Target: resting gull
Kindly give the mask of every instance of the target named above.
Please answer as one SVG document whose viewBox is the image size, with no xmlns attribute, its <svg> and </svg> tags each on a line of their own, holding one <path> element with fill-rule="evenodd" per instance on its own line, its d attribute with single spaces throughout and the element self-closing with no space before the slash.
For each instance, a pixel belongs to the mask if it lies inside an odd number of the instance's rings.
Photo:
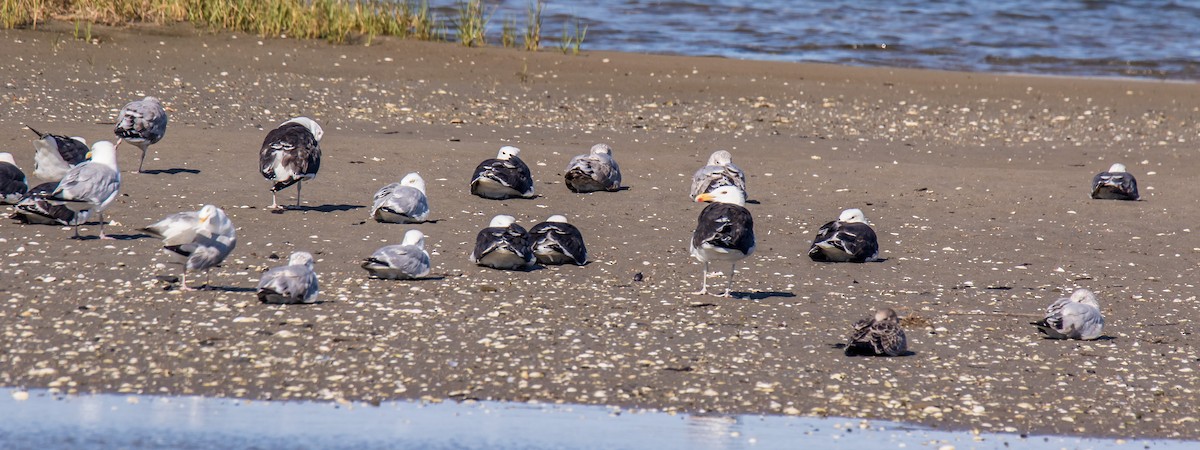
<svg viewBox="0 0 1200 450">
<path fill-rule="evenodd" d="M 704 263 L 704 274 L 702 278 L 702 289 L 694 294 L 706 294 L 709 265 L 711 261 L 728 261 L 731 265 L 726 290 L 719 296 L 730 297 L 736 262 L 749 256 L 755 251 L 755 238 L 751 213 L 745 207 L 744 193 L 737 186 L 723 186 L 713 191 L 697 195 L 696 202 L 713 202 L 704 208 L 698 218 L 698 222 L 690 243 L 689 250 L 692 256 Z"/>
<path fill-rule="evenodd" d="M 84 223 L 88 216 L 88 210 L 77 213 L 65 206 L 52 204 L 45 198 L 58 188 L 59 182 L 55 181 L 43 183 L 31 189 L 16 205 L 16 210 L 11 217 L 22 223 L 31 224 L 74 226 Z"/>
<path fill-rule="evenodd" d="M 531 249 L 539 263 L 546 265 L 554 265 L 567 264 L 586 265 L 588 261 L 587 250 L 581 233 L 578 228 L 568 222 L 566 217 L 562 215 L 552 215 L 544 222 L 534 225 L 529 231 L 531 242 Z"/>
<path fill-rule="evenodd" d="M 0 204 L 16 204 L 28 193 L 29 187 L 26 176 L 22 170 L 17 166 L 13 157 L 10 153 L 0 153 Z"/>
<path fill-rule="evenodd" d="M 148 96 L 143 99 L 128 103 L 121 110 L 117 118 L 114 133 L 120 140 L 129 142 L 141 149 L 141 156 L 137 172 L 141 173 L 144 162 L 149 146 L 158 142 L 164 137 L 168 121 L 168 116 L 160 100 L 154 97 Z"/>
<path fill-rule="evenodd" d="M 83 162 L 89 149 L 85 140 L 80 137 L 70 137 L 39 132 L 31 127 L 26 127 L 38 136 L 38 140 L 32 141 L 35 149 L 34 164 L 34 175 L 42 179 L 50 181 L 60 181 L 72 167 Z"/>
<path fill-rule="evenodd" d="M 474 249 L 468 259 L 474 264 L 504 270 L 525 270 L 534 264 L 535 258 L 529 244 L 530 237 L 527 231 L 515 222 L 514 216 L 506 215 L 497 215 L 491 221 L 488 227 L 478 233 Z"/>
<path fill-rule="evenodd" d="M 223 210 L 213 205 L 204 205 L 200 210 L 176 213 L 140 230 L 162 239 L 164 251 L 180 260 L 184 267 L 181 286 L 181 290 L 192 290 L 186 283 L 187 272 L 200 270 L 207 271 L 221 263 L 236 246 L 236 231 L 231 221 Z"/>
<path fill-rule="evenodd" d="M 261 302 L 272 304 L 308 304 L 317 302 L 319 290 L 318 278 L 314 270 L 313 256 L 307 252 L 293 252 L 289 259 L 288 265 L 272 268 L 263 274 L 257 288 L 257 296 Z"/>
<path fill-rule="evenodd" d="M 1134 176 L 1126 171 L 1126 166 L 1116 162 L 1106 171 L 1098 174 L 1093 177 L 1091 198 L 1096 199 L 1130 200 L 1135 201 L 1140 199 L 1137 187 L 1137 182 Z"/>
<path fill-rule="evenodd" d="M 430 272 L 431 266 L 430 256 L 424 248 L 425 242 L 425 235 L 418 230 L 407 231 L 401 244 L 385 246 L 378 249 L 362 263 L 362 267 L 369 272 L 369 276 L 375 278 L 404 280 L 415 279 L 427 276 Z"/>
<path fill-rule="evenodd" d="M 100 221 L 100 238 L 105 240 L 103 211 L 118 197 L 121 179 L 117 163 L 116 148 L 120 141 L 115 145 L 107 141 L 99 141 L 93 144 L 92 149 L 87 155 L 88 160 L 70 169 L 53 192 L 44 198 L 52 205 L 62 205 L 77 213 L 98 214 Z M 78 220 L 75 226 L 75 238 L 79 238 L 78 229 L 83 220 Z"/>
<path fill-rule="evenodd" d="M 484 198 L 500 200 L 515 197 L 531 198 L 535 197 L 533 181 L 529 167 L 518 157 L 520 151 L 517 147 L 505 146 L 500 149 L 496 158 L 488 159 L 480 163 L 474 171 L 470 187 L 470 193 Z"/>
<path fill-rule="evenodd" d="M 878 247 L 877 237 L 874 231 L 866 220 L 863 212 L 857 208 L 844 210 L 838 220 L 827 223 L 820 228 L 809 251 L 809 255 L 812 260 L 822 262 L 853 262 L 860 263 L 878 260 Z"/>
<path fill-rule="evenodd" d="M 426 187 L 424 179 L 416 172 L 405 175 L 399 183 L 391 183 L 380 189 L 374 196 L 371 215 L 377 222 L 396 223 L 418 223 L 423 222 L 427 219 L 429 212 L 429 204 L 425 193 Z"/>
<path fill-rule="evenodd" d="M 621 186 L 621 173 L 618 165 L 612 156 L 612 150 L 609 145 L 601 143 L 593 146 L 588 154 L 576 156 L 569 162 L 565 175 L 565 183 L 570 191 L 580 193 L 600 191 L 619 191 Z"/>
<path fill-rule="evenodd" d="M 1045 318 L 1037 322 L 1032 322 L 1045 337 L 1053 339 L 1064 339 L 1093 340 L 1102 336 L 1104 321 L 1097 298 L 1091 290 L 1081 288 L 1074 291 L 1070 297 L 1060 298 L 1047 307 Z"/>
<path fill-rule="evenodd" d="M 264 178 L 273 183 L 271 190 L 272 196 L 271 209 L 282 209 L 275 198 L 277 192 L 296 183 L 297 187 L 296 207 L 300 207 L 302 181 L 315 178 L 320 167 L 321 157 L 320 141 L 323 135 L 323 129 L 314 121 L 306 117 L 298 117 L 289 120 L 269 132 L 263 142 L 260 152 L 260 171 Z"/>
<path fill-rule="evenodd" d="M 695 199 L 698 195 L 711 192 L 723 186 L 735 186 L 741 191 L 744 199 L 746 195 L 745 175 L 739 167 L 732 163 L 732 154 L 725 150 L 718 150 L 711 155 L 706 165 L 695 172 L 690 192 L 690 198 Z"/>
<path fill-rule="evenodd" d="M 854 330 L 845 349 L 845 356 L 903 356 L 908 354 L 906 337 L 896 313 L 892 308 L 883 308 L 876 311 L 875 316 L 861 319 L 853 325 Z"/>
</svg>

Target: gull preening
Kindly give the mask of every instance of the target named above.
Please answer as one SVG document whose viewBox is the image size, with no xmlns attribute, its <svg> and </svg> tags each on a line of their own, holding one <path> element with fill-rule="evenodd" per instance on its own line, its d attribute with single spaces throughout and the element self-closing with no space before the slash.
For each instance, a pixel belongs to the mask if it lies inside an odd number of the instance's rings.
<svg viewBox="0 0 1200 450">
<path fill-rule="evenodd" d="M 877 261 L 879 248 L 876 234 L 865 218 L 864 214 L 860 209 L 852 208 L 843 211 L 838 220 L 827 223 L 820 228 L 808 253 L 812 260 L 822 262 L 854 262 L 859 263 L 873 261 Z"/>
<path fill-rule="evenodd" d="M 756 244 L 751 213 L 744 207 L 745 201 L 744 193 L 736 186 L 729 185 L 721 187 L 711 192 L 698 194 L 696 198 L 696 202 L 712 202 L 699 214 L 697 226 L 690 241 L 689 250 L 692 256 L 703 262 L 702 289 L 694 294 L 706 294 L 710 261 L 730 262 L 730 268 L 727 285 L 722 297 L 730 296 L 737 261 L 746 258 L 754 252 Z"/>
<path fill-rule="evenodd" d="M 29 126 L 25 127 L 37 135 L 39 139 L 32 142 L 35 149 L 34 162 L 34 175 L 42 179 L 56 182 L 62 179 L 72 167 L 81 163 L 85 160 L 89 149 L 85 140 L 81 137 L 70 137 L 41 132 Z"/>
<path fill-rule="evenodd" d="M 261 302 L 271 304 L 308 304 L 317 302 L 319 291 L 318 278 L 314 270 L 314 258 L 309 252 L 293 252 L 289 258 L 288 265 L 276 267 L 269 270 L 261 276 L 257 289 L 257 296 Z"/>
<path fill-rule="evenodd" d="M 272 203 L 269 209 L 282 209 L 277 201 L 276 193 L 296 183 L 297 186 L 296 206 L 300 207 L 302 182 L 315 178 L 320 167 L 321 157 L 320 141 L 323 135 L 323 129 L 314 121 L 306 117 L 298 117 L 289 120 L 269 132 L 263 142 L 260 152 L 260 171 L 263 177 L 271 182 Z"/>
<path fill-rule="evenodd" d="M 148 96 L 143 99 L 128 103 L 121 110 L 117 118 L 114 133 L 119 140 L 128 142 L 141 149 L 141 156 L 137 172 L 141 173 L 149 146 L 158 142 L 164 137 L 168 121 L 168 116 L 160 100 L 152 96 Z"/>
<path fill-rule="evenodd" d="M 15 206 L 16 210 L 11 217 L 21 223 L 34 224 L 73 226 L 84 223 L 89 215 L 87 211 L 77 213 L 65 206 L 51 204 L 45 197 L 49 196 L 58 186 L 59 182 L 47 182 L 33 187 Z"/>
<path fill-rule="evenodd" d="M 504 146 L 499 151 L 496 157 L 482 161 L 474 171 L 470 185 L 470 192 L 474 195 L 489 199 L 501 200 L 515 197 L 530 198 L 535 197 L 533 179 L 529 168 L 519 157 L 520 149 L 510 146 Z"/>
<path fill-rule="evenodd" d="M 1104 319 L 1101 313 L 1098 299 L 1092 291 L 1080 288 L 1074 291 L 1070 297 L 1060 298 L 1047 307 L 1044 319 L 1033 323 L 1044 336 L 1051 339 L 1062 339 L 1093 340 L 1102 336 L 1104 323 Z"/>
<path fill-rule="evenodd" d="M 183 266 L 181 289 L 185 291 L 192 290 L 187 284 L 187 271 L 207 271 L 223 262 L 236 246 L 236 231 L 231 221 L 223 210 L 213 205 L 204 205 L 200 210 L 176 213 L 140 230 L 162 239 L 164 252 L 176 258 Z"/>
<path fill-rule="evenodd" d="M 854 329 L 845 348 L 845 356 L 903 356 L 908 354 L 906 337 L 896 313 L 892 308 L 882 308 L 877 310 L 873 317 L 864 318 L 854 323 Z"/>
<path fill-rule="evenodd" d="M 0 153 L 0 204 L 17 204 L 29 191 L 29 187 L 26 176 L 22 170 L 17 166 L 13 157 L 10 153 Z"/>
<path fill-rule="evenodd" d="M 474 249 L 469 257 L 470 262 L 483 266 L 503 270 L 526 270 L 534 264 L 535 258 L 529 244 L 530 237 L 526 229 L 517 224 L 514 217 L 509 215 L 497 215 L 491 221 L 488 227 L 483 229 L 478 233 Z"/>
<path fill-rule="evenodd" d="M 421 176 L 415 172 L 405 175 L 399 183 L 392 183 L 383 187 L 374 195 L 371 215 L 377 222 L 394 223 L 417 223 L 424 222 L 429 214 L 429 206 L 425 191 L 426 187 L 425 182 Z"/>
<path fill-rule="evenodd" d="M 431 262 L 429 254 L 425 249 L 425 236 L 420 230 L 408 230 L 405 235 L 401 244 L 385 246 L 378 249 L 361 264 L 362 268 L 368 271 L 370 277 L 374 278 L 404 280 L 416 279 L 427 276 L 431 270 Z"/>
<path fill-rule="evenodd" d="M 99 141 L 93 144 L 92 149 L 87 156 L 88 160 L 71 168 L 59 183 L 54 191 L 44 198 L 52 205 L 64 206 L 78 214 L 99 215 L 100 227 L 99 238 L 108 239 L 104 232 L 104 220 L 103 211 L 118 197 L 121 181 L 117 160 L 116 145 L 106 141 Z M 75 238 L 79 238 L 78 228 L 84 221 L 78 220 L 75 225 Z"/>
<path fill-rule="evenodd" d="M 534 225 L 529 231 L 531 249 L 537 261 L 544 265 L 554 265 L 565 264 L 586 265 L 588 261 L 587 250 L 581 233 L 578 228 L 568 222 L 566 217 L 562 215 L 552 215 L 544 222 Z"/>
<path fill-rule="evenodd" d="M 1126 166 L 1116 162 L 1107 171 L 1099 173 L 1093 177 L 1091 197 L 1097 199 L 1129 200 L 1134 201 L 1141 199 L 1138 191 L 1136 178 L 1126 171 Z"/>
<path fill-rule="evenodd" d="M 609 145 L 601 143 L 593 146 L 588 154 L 575 156 L 569 163 L 564 176 L 566 185 L 571 192 L 584 193 L 599 191 L 619 191 L 621 187 L 621 173 L 618 165 L 612 156 L 612 150 Z"/>
<path fill-rule="evenodd" d="M 733 186 L 739 189 L 742 194 L 744 201 L 747 195 L 745 177 L 742 170 L 732 162 L 732 154 L 725 150 L 718 150 L 711 155 L 706 165 L 696 171 L 693 176 L 690 192 L 690 199 L 695 199 L 698 195 L 711 192 L 724 186 Z"/>
</svg>

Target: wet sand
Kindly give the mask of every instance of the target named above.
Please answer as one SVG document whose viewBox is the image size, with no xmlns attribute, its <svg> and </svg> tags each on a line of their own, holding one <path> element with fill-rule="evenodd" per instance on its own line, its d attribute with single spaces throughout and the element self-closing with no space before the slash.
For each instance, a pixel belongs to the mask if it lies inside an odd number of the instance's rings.
<svg viewBox="0 0 1200 450">
<path fill-rule="evenodd" d="M 52 26 L 41 31 L 1 31 L 0 145 L 32 173 L 32 135 L 21 125 L 98 140 L 112 138 L 110 122 L 124 102 L 149 94 L 162 97 L 172 118 L 164 141 L 152 147 L 145 174 L 127 173 L 138 162 L 136 148 L 122 146 L 123 196 L 106 212 L 117 241 L 73 240 L 67 228 L 0 223 L 0 385 L 59 390 L 378 402 L 398 398 L 500 400 L 608 404 L 674 411 L 848 416 L 915 422 L 949 428 L 1097 436 L 1199 438 L 1195 282 L 1200 245 L 1192 231 L 1200 206 L 1194 195 L 1200 88 L 1190 83 L 1015 76 L 601 53 L 580 56 L 387 40 L 359 47 L 198 32 L 185 28 L 98 31 L 99 44 L 85 43 Z M 701 206 L 686 199 L 690 175 L 713 150 L 725 148 L 746 172 L 759 241 L 757 254 L 739 265 L 732 299 L 695 295 L 702 267 L 686 251 Z M 560 267 L 517 273 L 478 268 L 466 261 L 476 232 L 496 213 L 512 214 L 526 227 L 559 212 L 584 231 L 594 262 L 585 267 Z M 411 282 L 368 280 L 358 263 L 380 245 L 398 243 L 407 227 L 366 220 L 372 193 L 413 170 L 425 176 L 435 223 L 422 224 L 438 278 Z M 209 279 L 214 291 L 182 293 L 155 278 L 179 274 L 153 240 L 136 230 L 175 211 L 195 210 L 207 202 L 223 207 L 238 227 L 238 249 Z M 321 173 L 304 187 L 304 207 L 272 215 L 267 182 L 257 173 L 257 150 L 267 130 L 294 115 L 312 116 L 325 128 Z M 819 226 L 849 207 L 862 208 L 880 235 L 884 263 L 816 264 L 804 255 Z M 1097 291 L 1106 315 L 1105 339 L 1088 342 L 1044 341 L 1027 322 L 1048 303 L 1076 286 Z M 251 293 L 261 272 L 284 261 L 293 249 L 316 254 L 324 303 L 304 306 L 261 306 Z M 470 171 L 504 145 L 517 145 L 532 168 L 541 198 L 490 202 L 467 194 Z M 906 319 L 912 357 L 846 359 L 838 349 L 852 322 L 882 305 L 895 307 Z M 618 193 L 572 194 L 562 183 L 563 166 L 598 141 L 611 143 L 629 189 Z M 1143 202 L 1090 201 L 1088 181 L 1114 162 L 1125 162 L 1141 183 Z"/>
</svg>

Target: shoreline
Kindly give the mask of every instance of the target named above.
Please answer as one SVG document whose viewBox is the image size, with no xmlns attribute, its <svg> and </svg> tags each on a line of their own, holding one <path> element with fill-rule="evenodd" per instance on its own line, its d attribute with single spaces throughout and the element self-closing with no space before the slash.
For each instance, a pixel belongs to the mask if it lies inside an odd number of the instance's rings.
<svg viewBox="0 0 1200 450">
<path fill-rule="evenodd" d="M 1199 266 L 1189 221 L 1200 209 L 1188 190 L 1200 164 L 1192 157 L 1200 108 L 1197 85 L 1146 80 L 1057 78 L 594 52 L 578 56 L 385 39 L 368 47 L 228 34 L 176 35 L 104 30 L 98 46 L 43 31 L 0 30 L 6 73 L 0 140 L 28 175 L 33 170 L 27 123 L 45 131 L 107 140 L 114 109 L 144 94 L 159 94 L 172 118 L 165 138 L 146 160 L 151 174 L 124 174 L 123 196 L 110 210 L 113 233 L 127 235 L 164 215 L 218 201 L 239 228 L 239 245 L 212 283 L 241 290 L 294 249 L 314 252 L 326 303 L 297 307 L 260 306 L 249 292 L 165 292 L 155 276 L 179 274 L 176 267 L 159 268 L 158 240 L 71 241 L 69 229 L 0 223 L 1 332 L 9 350 L 0 357 L 0 385 L 91 391 L 298 400 L 472 399 L 607 404 L 674 411 L 845 416 L 1020 433 L 1198 439 L 1200 433 L 1184 428 L 1200 399 L 1196 368 L 1194 287 L 1187 281 Z M 699 207 L 685 199 L 689 175 L 717 148 L 728 148 L 746 173 L 760 240 L 758 253 L 740 264 L 734 290 L 751 293 L 751 301 L 691 296 L 701 269 L 685 250 Z M 465 261 L 475 232 L 502 211 L 529 225 L 561 211 L 583 230 L 596 263 L 516 274 L 479 269 Z M 370 196 L 378 187 L 416 169 L 427 179 L 435 223 L 422 225 L 439 279 L 409 282 L 368 281 L 356 262 L 411 227 L 365 222 Z M 294 115 L 309 115 L 325 127 L 323 172 L 303 189 L 309 210 L 269 215 L 267 185 L 253 168 L 264 131 Z M 1112 340 L 1085 342 L 1043 341 L 1025 321 L 1004 314 L 1036 313 L 1071 286 L 1098 291 Z M 817 228 L 847 207 L 861 207 L 879 232 L 885 263 L 823 266 L 803 256 Z M 843 341 L 851 323 L 884 303 L 929 325 L 909 328 L 910 358 L 848 359 L 829 346 Z M 521 147 L 543 198 L 488 202 L 465 193 L 470 169 L 508 142 Z M 630 191 L 580 196 L 561 187 L 561 166 L 601 140 L 612 144 Z M 1117 160 L 1126 163 L 1144 185 L 1141 203 L 1087 201 L 1089 177 Z M 125 171 L 137 156 L 126 151 L 120 157 Z"/>
</svg>

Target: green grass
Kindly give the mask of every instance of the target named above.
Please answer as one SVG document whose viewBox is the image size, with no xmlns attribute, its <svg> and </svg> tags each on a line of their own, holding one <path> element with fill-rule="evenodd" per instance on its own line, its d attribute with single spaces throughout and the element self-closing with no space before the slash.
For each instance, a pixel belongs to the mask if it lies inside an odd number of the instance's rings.
<svg viewBox="0 0 1200 450">
<path fill-rule="evenodd" d="M 545 5 L 545 0 L 531 0 L 527 9 L 527 19 L 525 31 L 523 34 L 523 42 L 525 50 L 537 52 L 540 48 L 543 10 Z"/>
<path fill-rule="evenodd" d="M 486 30 L 490 17 L 485 14 L 483 0 L 459 0 L 457 10 L 458 18 L 455 23 L 457 40 L 461 45 L 469 47 L 482 46 L 486 45 Z"/>
<path fill-rule="evenodd" d="M 562 34 L 557 47 L 565 54 L 579 54 L 588 29 L 586 25 L 581 26 L 580 22 L 576 21 L 573 31 L 569 30 L 568 26 L 564 24 Z"/>
</svg>

